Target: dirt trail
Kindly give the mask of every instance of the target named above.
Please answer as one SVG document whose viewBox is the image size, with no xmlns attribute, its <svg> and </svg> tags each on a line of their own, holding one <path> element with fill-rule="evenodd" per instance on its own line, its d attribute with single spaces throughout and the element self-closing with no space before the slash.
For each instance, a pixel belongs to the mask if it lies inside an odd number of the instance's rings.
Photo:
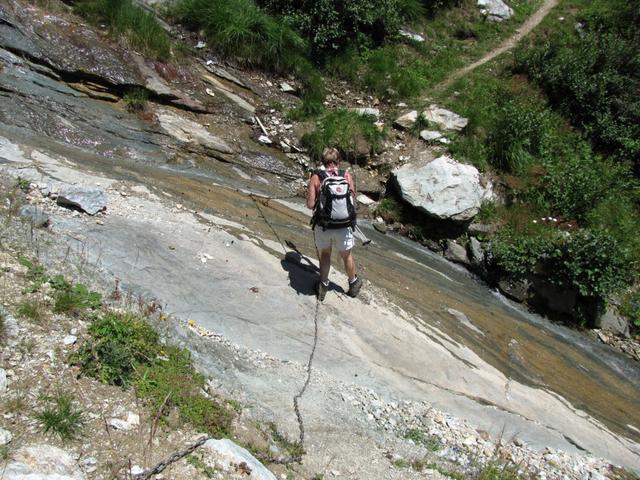
<svg viewBox="0 0 640 480">
<path fill-rule="evenodd" d="M 501 44 L 489 52 L 483 57 L 475 62 L 460 69 L 454 72 L 446 79 L 435 87 L 435 89 L 443 89 L 464 75 L 489 61 L 501 54 L 513 48 L 520 40 L 534 29 L 558 3 L 558 0 L 544 0 L 540 8 L 522 24 L 522 26 L 516 30 L 515 34 L 508 38 Z"/>
</svg>

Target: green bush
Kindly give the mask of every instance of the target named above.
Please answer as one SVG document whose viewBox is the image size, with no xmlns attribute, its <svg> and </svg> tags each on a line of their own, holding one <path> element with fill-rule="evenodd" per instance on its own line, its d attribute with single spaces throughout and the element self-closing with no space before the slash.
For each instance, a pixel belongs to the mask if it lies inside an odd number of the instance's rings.
<svg viewBox="0 0 640 480">
<path fill-rule="evenodd" d="M 400 25 L 402 12 L 413 15 L 417 12 L 415 2 L 392 0 L 365 0 L 345 2 L 338 2 L 334 0 L 261 0 L 259 3 L 273 13 L 282 16 L 308 39 L 311 45 L 313 58 L 322 59 L 352 47 L 359 49 L 381 46 L 386 39 L 395 35 Z"/>
<path fill-rule="evenodd" d="M 635 289 L 629 292 L 623 296 L 620 307 L 620 311 L 631 323 L 635 328 L 635 330 L 640 331 L 640 290 Z"/>
<path fill-rule="evenodd" d="M 550 282 L 562 288 L 575 290 L 581 297 L 602 300 L 631 283 L 633 266 L 629 264 L 629 254 L 615 239 L 606 233 L 581 230 L 568 236 L 554 230 L 548 229 L 535 232 L 519 232 L 510 227 L 506 227 L 499 232 L 491 243 L 493 257 L 498 266 L 507 273 L 521 278 L 531 274 L 544 272 Z"/>
<path fill-rule="evenodd" d="M 612 0 L 608 2 L 595 2 L 579 17 L 582 27 L 579 32 L 574 29 L 559 32 L 544 43 L 533 48 L 523 47 L 517 50 L 516 68 L 526 73 L 542 87 L 556 107 L 568 118 L 588 135 L 598 150 L 635 164 L 636 170 L 640 171 L 640 100 L 638 87 L 640 76 L 640 63 L 638 55 L 640 48 L 640 37 L 637 33 L 637 25 L 640 20 L 640 10 L 631 2 Z"/>
<path fill-rule="evenodd" d="M 596 206 L 590 210 L 586 217 L 586 224 L 590 229 L 609 233 L 614 238 L 625 248 L 629 251 L 634 263 L 640 262 L 640 235 L 637 234 L 640 229 L 640 214 L 637 209 L 636 204 L 630 191 L 615 191 L 607 192 L 597 202 Z"/>
<path fill-rule="evenodd" d="M 292 68 L 301 59 L 306 58 L 308 44 L 285 21 L 269 15 L 261 9 L 251 0 L 219 0 L 214 2 L 207 0 L 178 0 L 172 9 L 172 14 L 179 21 L 191 28 L 203 31 L 211 45 L 222 54 L 252 64 L 258 65 L 272 70 L 281 71 Z"/>
<path fill-rule="evenodd" d="M 168 35 L 162 28 L 153 14 L 145 11 L 130 0 L 80 0 L 75 4 L 74 11 L 96 24 L 105 24 L 112 30 L 113 34 L 127 38 L 134 48 L 138 48 L 145 54 L 153 55 L 159 59 L 166 60 L 170 58 L 171 52 L 171 45 Z"/>
<path fill-rule="evenodd" d="M 601 200 L 610 196 L 615 196 L 619 198 L 634 188 L 634 183 L 632 173 L 626 164 L 618 164 L 593 154 L 588 146 L 582 142 L 578 142 L 570 147 L 558 151 L 562 154 L 543 160 L 546 170 L 541 183 L 541 195 L 547 203 L 548 209 L 570 219 L 576 220 L 583 223 L 592 208 Z"/>
<path fill-rule="evenodd" d="M 126 314 L 107 313 L 100 319 L 93 322 L 88 330 L 92 338 L 84 343 L 77 352 L 70 357 L 70 362 L 79 364 L 81 372 L 85 375 L 96 378 L 104 383 L 126 387 L 132 382 L 136 365 L 148 363 L 155 358 L 159 351 L 157 334 L 148 324 L 134 315 Z"/>
<path fill-rule="evenodd" d="M 370 153 L 377 153 L 386 134 L 374 125 L 373 118 L 345 110 L 336 110 L 323 115 L 317 122 L 315 130 L 302 136 L 302 143 L 309 150 L 310 156 L 316 160 L 320 159 L 323 149 L 327 147 L 334 147 L 339 149 L 347 160 L 355 159 L 356 143 L 363 141 L 369 146 Z"/>
<path fill-rule="evenodd" d="M 46 402 L 53 403 L 53 406 L 48 406 L 42 411 L 36 414 L 35 418 L 40 424 L 42 429 L 45 433 L 50 431 L 56 434 L 63 440 L 69 440 L 75 438 L 83 427 L 83 412 L 74 408 L 72 394 L 61 392 L 52 397 L 45 397 Z"/>
<path fill-rule="evenodd" d="M 497 94 L 498 111 L 495 122 L 491 127 L 487 140 L 489 162 L 496 168 L 509 173 L 524 174 L 529 167 L 537 162 L 546 155 L 554 128 L 551 123 L 551 119 L 548 112 L 541 106 L 520 98 L 516 99 L 505 91 Z"/>
<path fill-rule="evenodd" d="M 179 410 L 181 418 L 198 429 L 216 437 L 225 436 L 230 434 L 233 419 L 235 415 L 233 409 L 225 404 L 203 396 L 202 391 L 204 387 L 204 377 L 193 369 L 189 351 L 171 347 L 166 349 L 166 357 L 154 359 L 137 378 L 136 385 L 138 394 L 147 401 L 152 411 L 167 415 L 174 407 Z"/>
<path fill-rule="evenodd" d="M 385 98 L 410 98 L 419 94 L 426 84 L 427 67 L 422 61 L 417 59 L 400 61 L 403 57 L 401 47 L 395 46 L 388 46 L 370 51 L 363 58 L 364 64 L 360 82 L 365 89 L 377 96 Z"/>
</svg>

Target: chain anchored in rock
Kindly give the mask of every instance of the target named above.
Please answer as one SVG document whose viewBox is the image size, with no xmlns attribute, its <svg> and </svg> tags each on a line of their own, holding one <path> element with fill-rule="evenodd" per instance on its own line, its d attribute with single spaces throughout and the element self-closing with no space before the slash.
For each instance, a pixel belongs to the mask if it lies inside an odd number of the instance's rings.
<svg viewBox="0 0 640 480">
<path fill-rule="evenodd" d="M 154 467 L 144 471 L 139 474 L 132 476 L 137 480 L 147 480 L 152 476 L 160 473 L 167 467 L 173 463 L 190 454 L 205 443 L 208 440 L 208 436 L 203 436 L 195 443 L 180 451 L 176 452 L 164 460 L 160 462 Z"/>
</svg>

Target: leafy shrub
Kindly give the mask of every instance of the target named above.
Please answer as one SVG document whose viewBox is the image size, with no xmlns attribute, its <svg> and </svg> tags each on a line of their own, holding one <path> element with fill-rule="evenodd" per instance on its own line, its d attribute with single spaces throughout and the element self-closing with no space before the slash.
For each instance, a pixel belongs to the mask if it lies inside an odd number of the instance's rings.
<svg viewBox="0 0 640 480">
<path fill-rule="evenodd" d="M 349 2 L 337 2 L 333 0 L 304 0 L 300 2 L 293 0 L 262 0 L 258 3 L 275 13 L 284 17 L 310 41 L 313 58 L 322 59 L 351 47 L 358 49 L 380 46 L 389 37 L 395 35 L 400 25 L 401 13 L 415 14 L 415 2 L 401 1 L 402 9 L 398 8 L 399 4 L 398 0 L 365 0 Z"/>
<path fill-rule="evenodd" d="M 636 289 L 636 290 L 628 292 L 623 298 L 620 307 L 620 312 L 629 320 L 636 330 L 640 330 L 640 291 Z"/>
<path fill-rule="evenodd" d="M 423 431 L 418 429 L 411 429 L 406 431 L 403 435 L 403 437 L 412 441 L 418 445 L 422 445 L 431 451 L 435 452 L 443 448 L 443 444 L 437 436 L 427 434 Z"/>
<path fill-rule="evenodd" d="M 492 253 L 497 264 L 506 272 L 520 278 L 531 274 L 544 272 L 551 282 L 562 288 L 575 289 L 580 296 L 587 298 L 604 299 L 610 294 L 629 284 L 631 277 L 631 269 L 628 254 L 613 237 L 605 233 L 581 230 L 569 236 L 561 235 L 558 231 L 542 230 L 535 232 L 519 232 L 510 227 L 506 227 L 499 232 L 492 242 Z"/>
<path fill-rule="evenodd" d="M 122 315 L 114 313 L 107 313 L 102 318 L 95 321 L 90 325 L 89 332 L 92 338 L 82 345 L 80 349 L 70 357 L 70 362 L 79 364 L 82 374 L 99 379 L 104 383 L 126 387 L 132 382 L 136 365 L 150 362 L 157 354 L 159 350 L 157 334 L 147 323 L 133 315 L 128 314 Z"/>
<path fill-rule="evenodd" d="M 477 480 L 519 480 L 523 478 L 518 473 L 518 465 L 511 463 L 504 463 L 496 461 L 491 461 L 482 469 Z"/>
<path fill-rule="evenodd" d="M 582 18 L 581 31 L 569 30 L 558 33 L 545 43 L 530 49 L 523 47 L 516 52 L 516 68 L 526 73 L 543 87 L 554 105 L 589 136 L 599 150 L 623 160 L 635 163 L 636 170 L 640 169 L 640 101 L 638 86 L 640 75 L 640 64 L 637 53 L 640 49 L 640 38 L 637 34 L 637 24 L 640 19 L 640 12 L 631 2 L 614 1 L 610 2 L 595 2 Z M 607 3 L 606 8 L 598 3 Z"/>
<path fill-rule="evenodd" d="M 83 426 L 83 414 L 81 410 L 74 409 L 73 404 L 73 398 L 70 393 L 60 392 L 54 396 L 44 398 L 55 405 L 45 408 L 43 411 L 36 414 L 35 418 L 40 422 L 42 429 L 45 433 L 50 431 L 56 434 L 63 440 L 69 440 L 75 438 Z"/>
<path fill-rule="evenodd" d="M 124 36 L 132 43 L 133 47 L 141 49 L 143 53 L 154 55 L 157 59 L 166 60 L 171 56 L 171 46 L 169 38 L 158 22 L 154 15 L 137 6 L 130 0 L 81 0 L 75 4 L 74 11 L 97 24 L 106 24 L 115 35 Z"/>
<path fill-rule="evenodd" d="M 363 141 L 367 143 L 371 153 L 377 152 L 386 134 L 378 129 L 374 124 L 372 118 L 345 110 L 336 110 L 326 114 L 318 120 L 315 130 L 303 136 L 302 141 L 303 145 L 308 148 L 312 158 L 319 159 L 324 148 L 329 147 L 337 147 L 348 160 L 354 158 L 357 151 L 357 143 Z"/>
<path fill-rule="evenodd" d="M 632 189 L 634 185 L 631 170 L 625 165 L 617 164 L 593 154 L 587 145 L 581 142 L 569 148 L 563 148 L 561 154 L 545 160 L 546 173 L 541 183 L 542 194 L 550 210 L 568 218 L 583 222 L 595 204 L 610 195 L 618 196 Z"/>
<path fill-rule="evenodd" d="M 166 414 L 174 408 L 178 408 L 182 419 L 190 423 L 196 428 L 216 437 L 229 435 L 234 415 L 233 409 L 224 404 L 205 397 L 201 393 L 204 386 L 204 377 L 193 369 L 189 351 L 168 346 L 166 358 L 155 358 L 141 374 L 137 379 L 136 384 L 139 395 L 148 402 L 152 410 Z"/>
<path fill-rule="evenodd" d="M 278 71 L 293 67 L 297 62 L 306 57 L 307 44 L 285 21 L 269 15 L 258 7 L 252 0 L 220 0 L 213 2 L 206 0 L 178 0 L 172 10 L 173 15 L 187 26 L 197 30 L 202 30 L 211 44 L 222 54 L 242 61 Z"/>
<path fill-rule="evenodd" d="M 609 233 L 614 238 L 626 249 L 630 252 L 630 256 L 636 264 L 640 261 L 640 235 L 637 234 L 640 229 L 640 215 L 637 210 L 631 191 L 622 192 L 613 190 L 612 192 L 606 192 L 597 202 L 596 206 L 590 210 L 586 217 L 586 224 L 590 229 Z"/>
</svg>

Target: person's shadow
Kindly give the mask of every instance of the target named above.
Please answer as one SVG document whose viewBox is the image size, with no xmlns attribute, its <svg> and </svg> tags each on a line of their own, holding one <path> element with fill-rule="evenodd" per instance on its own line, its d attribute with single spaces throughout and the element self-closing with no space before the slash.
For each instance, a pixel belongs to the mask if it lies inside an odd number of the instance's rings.
<svg viewBox="0 0 640 480">
<path fill-rule="evenodd" d="M 289 284 L 298 294 L 312 296 L 316 295 L 316 288 L 319 278 L 319 268 L 307 257 L 303 255 L 296 249 L 292 251 L 287 252 L 281 262 L 282 268 L 289 273 Z M 342 288 L 330 281 L 329 290 L 336 290 L 343 293 Z"/>
</svg>

